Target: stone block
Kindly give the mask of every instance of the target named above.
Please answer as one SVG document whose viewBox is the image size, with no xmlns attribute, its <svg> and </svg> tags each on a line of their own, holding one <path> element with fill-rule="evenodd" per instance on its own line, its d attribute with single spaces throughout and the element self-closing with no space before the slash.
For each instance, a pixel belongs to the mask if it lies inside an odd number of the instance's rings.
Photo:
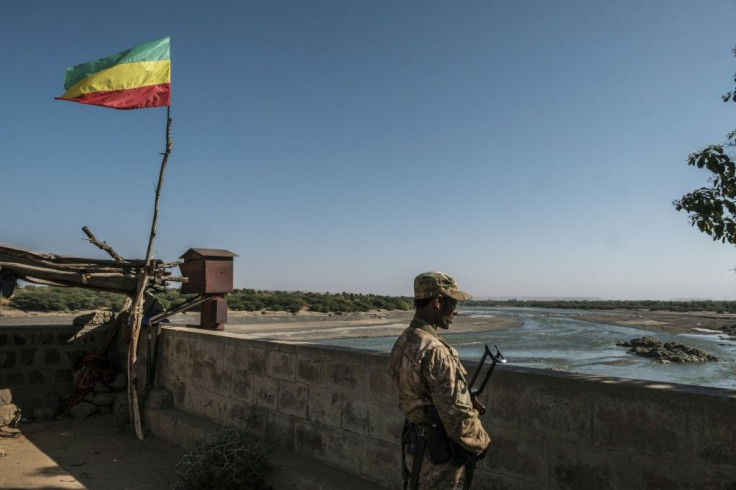
<svg viewBox="0 0 736 490">
<path fill-rule="evenodd" d="M 145 403 L 146 409 L 153 410 L 159 410 L 171 408 L 173 407 L 173 394 L 170 390 L 163 388 L 154 388 L 149 393 Z"/>
<path fill-rule="evenodd" d="M 620 468 L 625 468 L 629 471 L 621 472 L 615 476 L 616 488 L 634 488 L 680 490 L 690 490 L 694 488 L 694 481 L 700 481 L 702 476 L 711 473 L 703 468 L 696 469 L 703 474 L 695 476 L 693 472 L 693 467 L 689 461 L 678 461 L 661 457 L 638 454 L 633 457 L 613 462 Z M 727 488 L 722 480 L 719 485 L 710 486 L 707 488 Z"/>
<path fill-rule="evenodd" d="M 264 421 L 260 420 L 255 412 L 253 405 L 249 403 L 245 403 L 229 400 L 227 417 L 231 424 L 240 427 L 247 427 L 258 433 L 262 433 L 262 427 L 265 423 Z"/>
<path fill-rule="evenodd" d="M 5 369 L 10 369 L 16 366 L 16 353 L 11 350 L 2 350 L 0 353 L 0 368 Z"/>
<path fill-rule="evenodd" d="M 278 408 L 279 398 L 279 381 L 265 376 L 253 376 L 252 378 L 253 400 L 256 405 L 263 406 L 275 410 Z"/>
<path fill-rule="evenodd" d="M 634 448 L 640 453 L 669 456 L 684 454 L 688 446 L 687 435 L 687 415 L 682 409 L 653 401 L 643 397 L 637 398 L 635 392 L 629 391 L 629 397 L 615 399 L 599 397 L 593 401 L 593 442 L 596 446 L 626 450 Z"/>
<path fill-rule="evenodd" d="M 493 378 L 489 382 L 485 392 L 481 395 L 480 400 L 486 407 L 486 414 L 483 419 L 488 424 L 515 429 L 519 427 L 522 410 L 522 405 L 528 398 L 533 396 L 533 388 L 526 384 L 493 382 L 500 376 L 501 372 L 494 372 Z"/>
<path fill-rule="evenodd" d="M 325 444 L 326 434 L 324 430 L 318 425 L 305 421 L 295 420 L 294 437 L 294 449 L 299 453 L 305 456 L 321 461 L 326 461 L 328 449 Z"/>
<path fill-rule="evenodd" d="M 623 476 L 618 468 L 621 463 L 626 464 L 627 454 L 623 453 L 620 460 L 609 452 L 596 453 L 588 446 L 562 441 L 550 442 L 549 455 L 549 475 L 552 489 L 607 489 L 628 488 L 623 486 L 619 477 Z"/>
<path fill-rule="evenodd" d="M 47 349 L 44 354 L 44 365 L 55 365 L 59 363 L 61 359 L 61 352 L 57 349 Z"/>
<path fill-rule="evenodd" d="M 249 374 L 262 375 L 267 375 L 269 351 L 264 349 L 250 346 L 247 347 L 246 356 L 247 371 Z"/>
<path fill-rule="evenodd" d="M 323 386 L 327 384 L 327 379 L 324 367 L 326 362 L 326 358 L 322 353 L 307 350 L 298 354 L 296 364 L 296 380 L 310 385 L 310 387 L 319 386 Z"/>
<path fill-rule="evenodd" d="M 215 362 L 210 359 L 192 359 L 192 370 L 191 374 L 192 380 L 202 384 L 211 380 L 212 373 L 215 368 Z"/>
<path fill-rule="evenodd" d="M 13 346 L 22 346 L 28 344 L 26 343 L 32 344 L 35 336 L 31 333 L 26 333 L 22 334 L 13 334 Z"/>
<path fill-rule="evenodd" d="M 282 380 L 289 381 L 294 381 L 296 377 L 296 354 L 287 352 L 277 351 L 270 351 L 268 355 L 268 363 L 267 374 L 271 377 Z"/>
<path fill-rule="evenodd" d="M 193 360 L 203 362 L 209 364 L 216 364 L 222 357 L 223 345 L 219 338 L 208 335 L 199 335 L 189 343 L 189 357 Z"/>
<path fill-rule="evenodd" d="M 547 433 L 554 433 L 555 437 L 590 440 L 590 409 L 588 399 L 580 392 L 576 393 L 564 390 L 552 383 L 551 386 L 540 388 L 531 392 L 527 391 L 524 396 L 519 396 L 521 408 L 519 415 L 519 422 L 521 430 L 541 431 Z"/>
<path fill-rule="evenodd" d="M 342 414 L 343 396 L 342 394 L 328 388 L 310 387 L 308 397 L 307 418 L 311 421 L 327 426 L 340 427 L 342 420 Z"/>
<path fill-rule="evenodd" d="M 25 349 L 21 350 L 20 355 L 20 364 L 23 366 L 32 366 L 35 364 L 35 360 L 37 349 L 34 348 L 30 349 Z"/>
<path fill-rule="evenodd" d="M 325 448 L 326 462 L 350 472 L 359 474 L 361 470 L 361 437 L 339 430 L 325 429 L 324 440 Z"/>
<path fill-rule="evenodd" d="M 240 375 L 234 376 L 230 384 L 230 395 L 234 397 L 237 401 L 247 403 L 253 403 L 254 398 L 252 376 L 246 375 L 243 369 Z"/>
<path fill-rule="evenodd" d="M 693 451 L 700 462 L 707 464 L 724 464 L 733 466 L 736 474 L 736 412 L 724 413 L 714 410 L 706 410 L 702 407 L 698 407 L 699 412 L 689 413 L 690 435 Z M 736 411 L 736 406 L 731 408 Z"/>
<path fill-rule="evenodd" d="M 189 351 L 189 347 L 191 342 L 188 336 L 182 335 L 178 332 L 171 332 L 175 334 L 173 341 L 173 353 L 176 358 L 184 359 L 188 359 L 190 356 Z"/>
<path fill-rule="evenodd" d="M 283 381 L 279 381 L 279 393 L 278 410 L 282 413 L 299 417 L 305 419 L 307 414 L 308 386 L 302 383 Z"/>
<path fill-rule="evenodd" d="M 29 384 L 35 385 L 39 385 L 44 383 L 44 375 L 41 371 L 35 370 L 37 371 L 31 371 L 28 375 L 27 379 Z"/>
<path fill-rule="evenodd" d="M 396 405 L 398 398 L 398 390 L 394 382 L 389 377 L 385 363 L 370 366 L 368 376 L 369 388 L 372 399 L 392 406 Z"/>
<path fill-rule="evenodd" d="M 350 393 L 350 392 L 363 393 L 368 385 L 368 380 L 369 376 L 368 372 L 360 362 L 356 362 L 356 358 L 354 353 L 342 352 L 337 351 L 329 359 L 326 365 L 330 387 L 331 386 L 340 391 Z"/>
<path fill-rule="evenodd" d="M 378 429 L 378 421 L 380 418 L 378 411 L 372 404 L 350 397 L 345 397 L 343 403 L 341 427 L 347 431 L 366 436 L 372 436 Z"/>
<path fill-rule="evenodd" d="M 183 407 L 185 403 L 186 399 L 187 389 L 187 384 L 177 378 L 176 380 L 171 383 L 166 383 L 166 385 L 170 386 L 171 390 L 174 395 L 174 402 L 175 406 Z"/>
<path fill-rule="evenodd" d="M 54 372 L 54 379 L 56 383 L 71 385 L 73 378 L 73 374 L 71 369 L 59 369 Z"/>
<path fill-rule="evenodd" d="M 723 466 L 719 467 L 706 467 L 699 468 L 696 477 L 692 478 L 691 487 L 694 490 L 730 489 L 736 488 L 736 468 Z"/>
<path fill-rule="evenodd" d="M 265 434 L 269 442 L 273 442 L 284 448 L 292 449 L 294 446 L 295 418 L 291 416 L 276 412 L 271 411 L 267 414 L 266 421 L 266 427 Z"/>
<path fill-rule="evenodd" d="M 360 474 L 369 479 L 377 482 L 388 488 L 401 488 L 403 483 L 400 471 L 376 471 L 377 468 L 390 468 L 397 469 L 401 468 L 401 449 L 398 443 L 398 438 L 396 444 L 392 444 L 368 439 L 364 439 L 361 447 L 360 464 Z"/>
<path fill-rule="evenodd" d="M 485 459 L 484 466 L 492 472 L 506 475 L 527 482 L 535 484 L 542 484 L 548 482 L 548 467 L 546 457 L 547 440 L 542 436 L 498 429 L 491 436 L 492 444 L 488 454 Z"/>
<path fill-rule="evenodd" d="M 386 411 L 387 407 L 383 406 L 384 411 L 379 411 L 376 417 L 377 429 L 372 435 L 372 437 L 385 442 L 392 443 L 400 439 L 403 428 L 404 420 L 403 416 L 398 410 L 391 407 Z"/>
<path fill-rule="evenodd" d="M 245 342 L 241 341 L 238 339 L 232 339 L 232 341 L 227 344 L 223 357 L 227 360 L 227 366 L 234 371 L 241 372 L 245 372 L 247 369 L 247 363 L 248 351 Z"/>
</svg>

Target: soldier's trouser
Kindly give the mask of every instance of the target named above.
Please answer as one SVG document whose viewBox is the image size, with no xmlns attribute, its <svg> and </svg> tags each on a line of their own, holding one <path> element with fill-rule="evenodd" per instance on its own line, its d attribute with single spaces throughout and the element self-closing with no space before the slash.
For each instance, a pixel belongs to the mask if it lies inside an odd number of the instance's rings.
<svg viewBox="0 0 736 490">
<path fill-rule="evenodd" d="M 450 461 L 439 464 L 432 463 L 429 457 L 429 452 L 425 450 L 418 482 L 418 490 L 437 489 L 445 490 L 453 489 L 462 490 L 465 479 L 465 467 L 462 465 L 458 465 Z M 413 461 L 413 455 L 409 454 L 405 454 L 404 459 L 404 463 L 411 472 Z"/>
</svg>

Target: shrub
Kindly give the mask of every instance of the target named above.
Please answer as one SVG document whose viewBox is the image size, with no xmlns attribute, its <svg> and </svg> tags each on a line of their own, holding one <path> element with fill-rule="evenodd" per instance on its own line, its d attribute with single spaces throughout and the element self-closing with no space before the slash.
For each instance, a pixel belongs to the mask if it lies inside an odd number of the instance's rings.
<svg viewBox="0 0 736 490">
<path fill-rule="evenodd" d="M 266 458 L 276 447 L 265 443 L 257 437 L 237 427 L 229 426 L 209 434 L 192 445 L 176 465 L 177 480 L 176 489 L 196 489 L 205 488 L 213 490 L 259 489 L 263 487 L 263 483 L 268 469 Z"/>
</svg>

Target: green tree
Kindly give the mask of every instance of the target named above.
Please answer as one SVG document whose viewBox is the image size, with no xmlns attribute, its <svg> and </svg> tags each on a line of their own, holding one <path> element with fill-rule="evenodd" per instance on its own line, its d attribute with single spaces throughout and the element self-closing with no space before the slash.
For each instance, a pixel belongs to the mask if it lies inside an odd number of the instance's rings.
<svg viewBox="0 0 736 490">
<path fill-rule="evenodd" d="M 687 211 L 691 226 L 697 226 L 700 231 L 712 237 L 714 241 L 720 240 L 724 243 L 736 244 L 736 129 L 728 134 L 726 143 L 720 144 L 713 144 L 698 152 L 691 153 L 688 158 L 688 164 L 711 172 L 712 176 L 708 180 L 710 186 L 702 187 L 685 195 L 680 199 L 672 202 L 677 211 Z M 736 102 L 736 88 L 722 96 L 724 102 Z M 736 47 L 732 51 L 736 56 Z M 733 81 L 736 83 L 736 74 Z"/>
</svg>

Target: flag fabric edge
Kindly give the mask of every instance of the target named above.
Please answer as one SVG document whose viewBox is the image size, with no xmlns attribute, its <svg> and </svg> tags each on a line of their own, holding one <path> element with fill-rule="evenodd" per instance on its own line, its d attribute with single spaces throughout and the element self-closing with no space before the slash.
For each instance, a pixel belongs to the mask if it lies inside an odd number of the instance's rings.
<svg viewBox="0 0 736 490">
<path fill-rule="evenodd" d="M 170 37 L 166 37 L 139 45 L 109 56 L 67 68 L 65 76 L 65 93 L 55 99 L 124 110 L 170 106 L 171 79 L 170 74 Z M 137 77 L 121 77 L 116 75 L 122 71 L 137 70 Z M 145 65 L 157 65 L 157 70 L 145 69 Z M 76 78 L 70 75 L 76 71 Z"/>
</svg>

